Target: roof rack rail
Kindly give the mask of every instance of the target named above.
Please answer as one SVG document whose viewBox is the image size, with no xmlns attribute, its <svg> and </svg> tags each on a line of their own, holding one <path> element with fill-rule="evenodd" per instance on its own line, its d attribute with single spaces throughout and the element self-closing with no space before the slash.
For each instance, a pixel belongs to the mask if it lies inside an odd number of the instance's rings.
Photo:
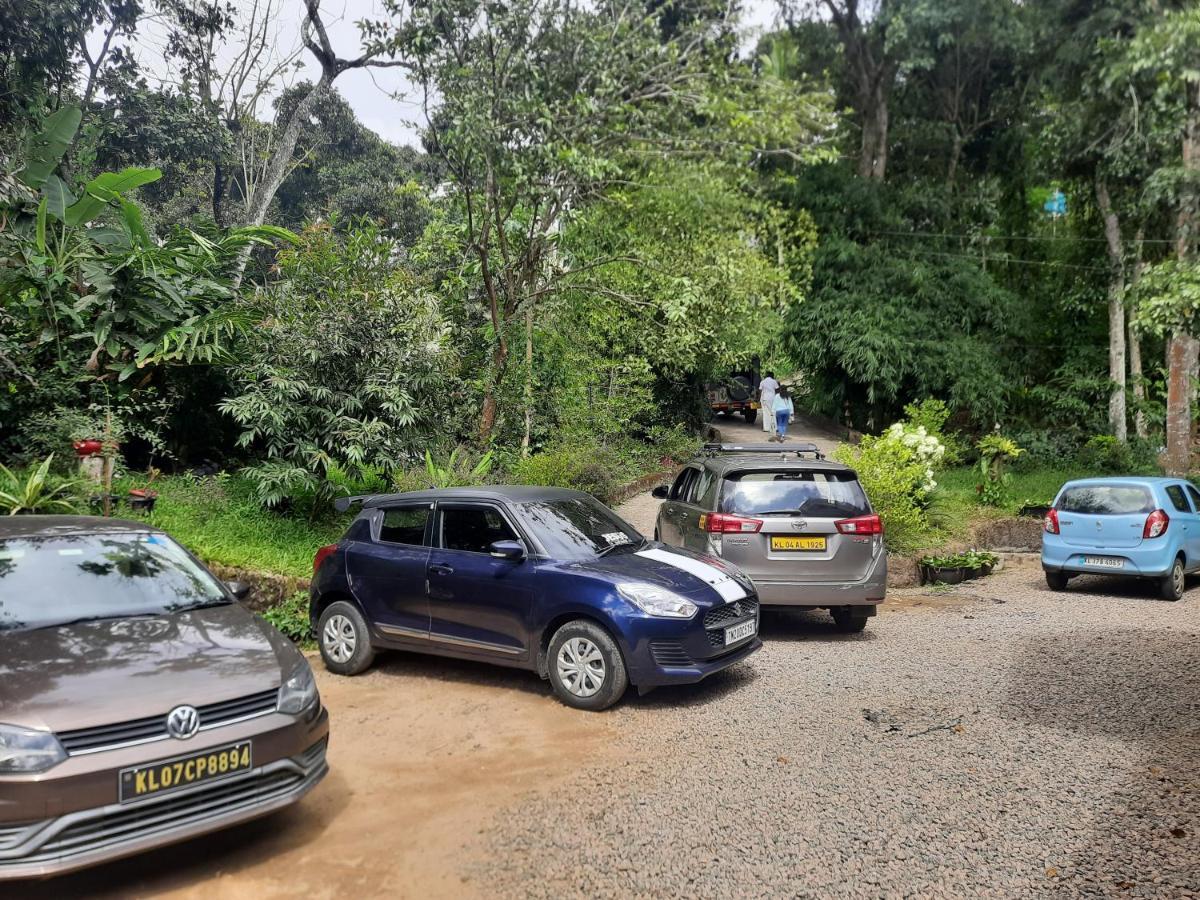
<svg viewBox="0 0 1200 900">
<path fill-rule="evenodd" d="M 788 446 L 783 446 L 779 444 L 742 444 L 711 442 L 703 444 L 698 455 L 713 457 L 724 454 L 733 455 L 762 454 L 777 455 L 783 457 L 794 455 L 799 458 L 803 454 L 812 454 L 815 459 L 826 459 L 825 454 L 821 452 L 814 443 L 799 443 Z"/>
</svg>

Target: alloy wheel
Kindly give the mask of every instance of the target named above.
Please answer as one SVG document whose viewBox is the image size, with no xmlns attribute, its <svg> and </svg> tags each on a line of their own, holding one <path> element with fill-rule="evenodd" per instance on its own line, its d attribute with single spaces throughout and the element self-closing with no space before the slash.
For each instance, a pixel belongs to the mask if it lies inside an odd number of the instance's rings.
<svg viewBox="0 0 1200 900">
<path fill-rule="evenodd" d="M 591 697 L 597 693 L 604 684 L 607 672 L 603 656 L 599 648 L 587 638 L 574 637 L 567 640 L 560 650 L 556 664 L 559 680 L 570 693 L 583 698 Z"/>
<path fill-rule="evenodd" d="M 322 633 L 322 646 L 329 658 L 335 662 L 341 664 L 346 662 L 353 656 L 357 642 L 354 626 L 350 619 L 343 615 L 334 614 L 326 623 Z"/>
<path fill-rule="evenodd" d="M 1172 571 L 1172 578 L 1175 590 L 1175 594 L 1180 597 L 1183 593 L 1185 588 L 1185 573 L 1182 565 L 1177 562 Z"/>
</svg>

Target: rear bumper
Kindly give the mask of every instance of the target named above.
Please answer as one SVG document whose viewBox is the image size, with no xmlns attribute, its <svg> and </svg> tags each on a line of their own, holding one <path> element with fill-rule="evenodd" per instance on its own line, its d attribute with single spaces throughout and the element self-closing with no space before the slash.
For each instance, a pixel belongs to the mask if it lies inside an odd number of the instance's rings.
<svg viewBox="0 0 1200 900">
<path fill-rule="evenodd" d="M 826 608 L 846 606 L 862 606 L 873 608 L 884 602 L 887 585 L 887 557 L 885 552 L 880 552 L 866 576 L 858 581 L 800 582 L 754 577 L 754 583 L 763 606 L 773 608 Z"/>
<path fill-rule="evenodd" d="M 1098 574 L 1140 577 L 1161 577 L 1168 574 L 1179 552 L 1179 547 L 1172 544 L 1147 547 L 1103 549 L 1099 548 L 1090 550 L 1066 544 L 1060 541 L 1046 540 L 1047 534 L 1044 538 L 1041 560 L 1043 569 L 1049 572 L 1075 574 Z M 1088 565 L 1085 560 L 1088 556 L 1122 560 L 1121 567 Z"/>
<path fill-rule="evenodd" d="M 240 775 L 201 784 L 137 802 L 110 802 L 35 821 L 0 822 L 0 880 L 51 876 L 118 859 L 258 818 L 299 801 L 327 774 L 328 715 L 323 708 L 310 724 L 297 719 L 295 725 L 263 738 L 253 746 L 262 747 L 264 763 Z M 294 743 L 289 756 L 271 759 L 268 746 L 283 739 Z M 117 771 L 109 771 L 104 780 L 115 792 Z"/>
</svg>

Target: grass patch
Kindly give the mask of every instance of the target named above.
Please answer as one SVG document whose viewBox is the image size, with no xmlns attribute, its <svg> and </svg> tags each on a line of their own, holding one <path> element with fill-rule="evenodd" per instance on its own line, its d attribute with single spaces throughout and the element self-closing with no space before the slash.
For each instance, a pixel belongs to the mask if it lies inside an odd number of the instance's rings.
<svg viewBox="0 0 1200 900">
<path fill-rule="evenodd" d="M 151 521 L 155 526 L 165 530 L 205 561 L 265 572 L 301 577 L 311 577 L 312 561 L 318 548 L 338 540 L 352 517 L 348 515 L 312 522 L 304 518 L 265 510 L 254 500 L 252 484 L 239 475 L 225 475 L 203 478 L 179 475 L 158 478 L 152 486 L 159 496 Z M 114 493 L 123 494 L 131 488 L 145 486 L 145 478 L 134 476 L 119 480 L 114 487 Z M 121 508 L 119 514 L 127 517 L 128 511 Z"/>
<path fill-rule="evenodd" d="M 1015 515 L 1022 505 L 1029 503 L 1050 503 L 1062 485 L 1069 480 L 1100 475 L 1101 473 L 1080 468 L 1064 469 L 1037 469 L 1013 472 L 1005 503 L 998 507 L 986 507 L 979 504 L 977 488 L 980 476 L 975 467 L 959 467 L 941 472 L 938 476 L 939 487 L 944 497 L 948 509 L 959 513 L 969 510 L 977 516 L 992 516 Z"/>
</svg>

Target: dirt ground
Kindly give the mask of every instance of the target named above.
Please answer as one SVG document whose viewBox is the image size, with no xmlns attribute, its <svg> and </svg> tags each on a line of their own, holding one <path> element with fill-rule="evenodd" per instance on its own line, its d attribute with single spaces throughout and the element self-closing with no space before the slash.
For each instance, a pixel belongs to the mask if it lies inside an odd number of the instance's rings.
<svg viewBox="0 0 1200 900">
<path fill-rule="evenodd" d="M 477 839 L 495 813 L 513 806 L 527 791 L 552 790 L 557 781 L 587 764 L 614 764 L 609 718 L 568 709 L 554 700 L 546 684 L 531 673 L 450 660 L 394 654 L 381 657 L 370 672 L 353 679 L 330 675 L 313 659 L 320 690 L 331 716 L 330 774 L 307 798 L 288 810 L 241 827 L 59 879 L 0 890 L 4 898 L 149 897 L 255 900 L 278 898 L 468 897 L 488 895 L 488 885 L 470 882 L 465 863 L 478 855 Z"/>
</svg>

